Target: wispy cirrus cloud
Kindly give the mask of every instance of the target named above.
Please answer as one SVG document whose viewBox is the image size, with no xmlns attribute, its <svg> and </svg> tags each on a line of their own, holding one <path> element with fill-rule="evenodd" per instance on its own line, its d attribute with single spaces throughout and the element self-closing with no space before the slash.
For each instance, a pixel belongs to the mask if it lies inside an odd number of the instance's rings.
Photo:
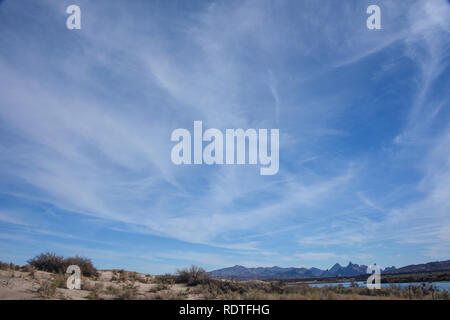
<svg viewBox="0 0 450 320">
<path fill-rule="evenodd" d="M 343 251 L 353 252 L 361 259 L 377 256 L 387 265 L 392 254 L 385 249 L 387 241 L 400 253 L 411 240 L 421 241 L 408 247 L 416 253 L 398 259 L 402 262 L 427 257 L 445 257 L 448 247 L 446 234 L 449 224 L 446 197 L 450 180 L 448 164 L 448 95 L 443 88 L 448 81 L 449 9 L 447 1 L 382 2 L 383 29 L 372 33 L 365 28 L 367 1 L 338 3 L 250 1 L 240 2 L 201 2 L 165 5 L 145 2 L 79 2 L 83 12 L 83 28 L 75 33 L 64 28 L 66 2 L 28 3 L 31 10 L 23 10 L 23 4 L 6 0 L 0 7 L 0 80 L 0 179 L 0 212 L 5 212 L 1 226 L 12 234 L 30 234 L 11 226 L 32 217 L 33 237 L 63 237 L 60 227 L 76 237 L 63 221 L 69 217 L 74 228 L 90 230 L 81 236 L 94 247 L 86 251 L 100 257 L 101 249 L 111 253 L 111 259 L 120 260 L 125 248 L 114 249 L 114 243 L 139 238 L 146 246 L 163 243 L 169 253 L 190 252 L 189 261 L 217 267 L 235 261 L 275 265 L 277 260 L 297 264 L 351 257 Z M 170 160 L 170 132 L 179 127 L 191 128 L 193 121 L 201 119 L 208 128 L 281 128 L 281 165 L 279 175 L 267 179 L 258 175 L 251 166 L 198 167 L 174 166 Z M 154 268 L 156 263 L 174 266 L 168 255 L 148 265 Z M 249 253 L 260 256 L 250 261 L 240 256 Z M 136 255 L 145 248 L 134 249 Z M 68 242 L 76 239 L 67 235 Z"/>
</svg>

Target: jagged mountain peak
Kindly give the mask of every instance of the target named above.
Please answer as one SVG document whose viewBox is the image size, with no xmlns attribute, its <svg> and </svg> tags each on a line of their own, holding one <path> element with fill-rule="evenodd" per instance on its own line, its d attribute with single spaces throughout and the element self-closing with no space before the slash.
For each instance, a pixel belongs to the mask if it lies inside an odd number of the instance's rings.
<svg viewBox="0 0 450 320">
<path fill-rule="evenodd" d="M 216 270 L 209 272 L 213 277 L 229 279 L 285 279 L 308 278 L 324 277 L 343 276 L 350 276 L 362 274 L 366 272 L 366 267 L 357 265 L 350 262 L 345 268 L 338 263 L 334 264 L 330 269 L 324 270 L 313 267 L 308 269 L 303 267 L 298 268 L 294 267 L 286 268 L 276 266 L 270 267 L 263 267 L 247 268 L 240 265 L 236 265 L 233 267 Z"/>
<path fill-rule="evenodd" d="M 275 266 L 271 267 L 262 267 L 248 268 L 241 265 L 216 270 L 209 272 L 213 277 L 227 279 L 236 279 L 245 280 L 249 279 L 272 280 L 315 278 L 332 277 L 351 277 L 367 273 L 367 266 L 355 264 L 350 261 L 345 267 L 336 262 L 330 269 L 323 270 L 318 268 L 290 267 L 288 268 Z M 384 268 L 381 272 L 392 274 L 408 272 L 450 271 L 450 260 L 445 261 L 439 261 L 422 264 L 406 266 L 398 269 L 394 266 Z"/>
<path fill-rule="evenodd" d="M 329 270 L 329 272 L 335 272 L 343 267 L 338 263 L 335 263 Z"/>
</svg>

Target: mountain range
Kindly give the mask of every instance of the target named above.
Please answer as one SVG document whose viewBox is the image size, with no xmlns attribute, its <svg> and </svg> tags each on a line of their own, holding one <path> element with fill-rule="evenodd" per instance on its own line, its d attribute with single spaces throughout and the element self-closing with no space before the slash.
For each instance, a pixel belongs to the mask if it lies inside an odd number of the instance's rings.
<svg viewBox="0 0 450 320">
<path fill-rule="evenodd" d="M 329 269 L 323 270 L 316 268 L 296 268 L 266 267 L 248 268 L 237 265 L 233 267 L 225 268 L 212 271 L 210 273 L 214 278 L 244 280 L 264 280 L 277 279 L 281 280 L 313 278 L 344 277 L 355 276 L 367 274 L 367 265 L 360 265 L 349 262 L 347 266 L 342 266 L 337 263 Z M 393 266 L 381 270 L 382 273 L 389 274 L 415 273 L 441 271 L 450 271 L 450 260 L 445 261 L 440 261 L 421 264 L 409 265 L 398 269 Z"/>
<path fill-rule="evenodd" d="M 428 262 L 430 263 L 420 264 L 410 265 L 406 266 L 393 270 L 389 271 L 389 274 L 395 274 L 416 273 L 437 272 L 441 272 L 450 271 L 450 260 L 445 260 L 447 261 Z"/>
<path fill-rule="evenodd" d="M 298 268 L 292 267 L 284 268 L 275 266 L 273 267 L 264 267 L 248 268 L 238 265 L 231 267 L 216 270 L 209 272 L 212 277 L 225 279 L 246 280 L 271 280 L 275 279 L 280 280 L 287 280 L 311 278 L 342 277 L 355 276 L 367 274 L 367 266 L 350 263 L 346 266 L 341 266 L 338 262 L 329 269 L 323 270 L 316 268 Z M 382 273 L 389 274 L 422 273 L 427 272 L 450 271 L 450 260 L 445 261 L 431 262 L 423 264 L 410 265 L 399 268 L 392 266 L 381 270 Z"/>
<path fill-rule="evenodd" d="M 262 280 L 275 279 L 290 279 L 311 278 L 330 277 L 353 276 L 364 274 L 366 274 L 367 269 L 367 265 L 361 265 L 350 263 L 346 266 L 341 266 L 338 262 L 329 269 L 323 270 L 316 268 L 297 268 L 293 267 L 285 268 L 275 266 L 273 267 L 264 267 L 248 268 L 238 265 L 232 267 L 215 270 L 210 272 L 211 276 L 216 278 L 245 280 L 256 279 Z M 381 271 L 383 272 L 392 271 L 396 267 L 389 267 Z"/>
</svg>

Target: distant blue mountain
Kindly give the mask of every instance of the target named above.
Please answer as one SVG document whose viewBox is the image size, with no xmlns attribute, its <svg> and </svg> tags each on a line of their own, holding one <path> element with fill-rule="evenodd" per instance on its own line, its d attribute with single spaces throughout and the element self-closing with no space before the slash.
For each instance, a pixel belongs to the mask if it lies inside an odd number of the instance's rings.
<svg viewBox="0 0 450 320">
<path fill-rule="evenodd" d="M 291 279 L 329 277 L 352 276 L 366 274 L 367 266 L 350 263 L 346 266 L 341 266 L 338 262 L 329 269 L 323 270 L 316 268 L 296 268 L 292 267 L 288 268 L 276 267 L 278 266 L 270 267 L 264 267 L 248 268 L 238 265 L 231 267 L 215 270 L 210 272 L 211 276 L 216 278 L 229 279 L 244 280 L 257 279 L 261 280 L 280 279 L 286 280 Z M 384 272 L 395 270 L 394 266 L 381 270 Z"/>
</svg>

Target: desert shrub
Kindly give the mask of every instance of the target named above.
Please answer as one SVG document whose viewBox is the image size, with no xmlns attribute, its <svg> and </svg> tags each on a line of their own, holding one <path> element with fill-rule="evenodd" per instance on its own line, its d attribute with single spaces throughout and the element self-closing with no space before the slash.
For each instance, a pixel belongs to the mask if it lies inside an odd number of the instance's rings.
<svg viewBox="0 0 450 320">
<path fill-rule="evenodd" d="M 79 266 L 83 275 L 89 277 L 97 275 L 97 269 L 93 265 L 90 259 L 78 256 L 72 257 L 64 258 L 53 253 L 41 253 L 28 261 L 28 264 L 38 270 L 54 273 L 65 273 L 68 266 L 73 265 Z"/>
<path fill-rule="evenodd" d="M 47 298 L 53 297 L 56 292 L 56 286 L 54 282 L 46 280 L 42 282 L 38 290 L 38 292 L 42 297 Z"/>
<path fill-rule="evenodd" d="M 337 298 L 336 294 L 332 291 L 328 291 L 324 293 L 327 295 L 325 296 L 324 294 L 324 300 L 336 300 Z"/>
<path fill-rule="evenodd" d="M 100 293 L 102 292 L 103 288 L 103 284 L 101 283 L 95 283 L 93 287 L 92 286 L 89 294 L 87 298 L 90 300 L 99 300 L 100 298 Z"/>
<path fill-rule="evenodd" d="M 444 290 L 436 292 L 435 297 L 436 300 L 450 300 L 450 296 L 448 291 L 447 290 Z"/>
<path fill-rule="evenodd" d="M 52 253 L 42 253 L 28 261 L 29 264 L 39 270 L 44 271 L 55 273 L 64 273 L 65 269 L 64 260 L 62 256 L 58 256 Z"/>
<path fill-rule="evenodd" d="M 100 298 L 92 291 L 90 292 L 89 293 L 87 297 L 88 300 L 97 300 Z"/>
<path fill-rule="evenodd" d="M 147 284 L 149 282 L 149 278 L 147 276 L 137 275 L 136 277 L 136 281 L 141 282 L 139 283 Z"/>
<path fill-rule="evenodd" d="M 126 300 L 132 300 L 136 299 L 137 295 L 137 287 L 133 284 L 129 284 L 125 286 L 124 286 L 118 296 L 119 299 Z"/>
<path fill-rule="evenodd" d="M 94 288 L 94 283 L 92 281 L 88 280 L 89 281 L 82 281 L 81 284 L 81 289 L 83 290 L 92 291 Z"/>
<path fill-rule="evenodd" d="M 33 268 L 30 272 L 29 275 L 32 279 L 36 279 L 36 269 Z"/>
<path fill-rule="evenodd" d="M 97 269 L 95 268 L 90 259 L 85 257 L 76 256 L 74 257 L 69 257 L 65 259 L 64 260 L 64 265 L 67 270 L 68 266 L 72 265 L 76 265 L 80 268 L 83 275 L 87 277 L 93 277 L 98 275 Z"/>
<path fill-rule="evenodd" d="M 115 282 L 113 281 L 118 281 L 120 280 L 120 276 L 117 270 L 113 270 L 113 272 L 111 280 L 111 281 Z"/>
<path fill-rule="evenodd" d="M 128 276 L 129 280 L 134 282 L 137 281 L 138 276 L 136 272 L 128 272 Z"/>
<path fill-rule="evenodd" d="M 22 266 L 21 269 L 22 272 L 31 272 L 33 269 L 34 268 L 30 265 L 29 264 Z"/>
<path fill-rule="evenodd" d="M 8 270 L 9 268 L 9 264 L 7 263 L 1 262 L 0 260 L 0 270 Z"/>
<path fill-rule="evenodd" d="M 183 300 L 186 298 L 186 294 L 181 292 L 177 292 L 163 291 L 165 292 L 160 292 L 156 293 L 153 297 L 153 299 L 160 300 Z"/>
<path fill-rule="evenodd" d="M 94 286 L 94 291 L 100 292 L 102 291 L 104 287 L 103 283 L 96 283 Z"/>
<path fill-rule="evenodd" d="M 120 270 L 119 271 L 119 281 L 121 281 L 126 282 L 128 279 L 128 272 L 122 269 Z"/>
<path fill-rule="evenodd" d="M 156 275 L 153 280 L 155 283 L 166 284 L 171 285 L 169 284 L 174 284 L 176 279 L 176 276 L 169 274 L 165 274 L 163 275 Z"/>
<path fill-rule="evenodd" d="M 249 281 L 234 281 L 213 279 L 209 279 L 208 281 L 194 288 L 193 293 L 202 294 L 205 299 L 257 299 L 258 294 L 261 297 L 267 293 L 272 293 L 272 289 L 275 292 L 279 292 L 278 286 L 268 283 Z"/>
<path fill-rule="evenodd" d="M 150 293 L 155 293 L 161 291 L 166 290 L 170 288 L 168 284 L 160 283 L 158 284 L 154 287 L 153 287 L 150 289 L 149 290 Z"/>
<path fill-rule="evenodd" d="M 114 296 L 118 296 L 120 293 L 120 289 L 114 286 L 111 285 L 106 288 L 106 293 Z"/>
<path fill-rule="evenodd" d="M 189 269 L 181 269 L 177 271 L 177 273 L 176 282 L 181 283 L 185 283 L 189 286 L 195 286 L 195 285 L 208 283 L 211 279 L 210 275 L 203 268 L 196 266 L 192 265 Z"/>
<path fill-rule="evenodd" d="M 56 288 L 67 288 L 67 279 L 62 274 L 58 274 L 53 281 L 54 284 Z"/>
<path fill-rule="evenodd" d="M 271 293 L 283 294 L 281 293 L 283 293 L 285 289 L 285 285 L 281 281 L 277 281 L 275 282 L 271 282 L 268 284 L 268 288 L 265 290 Z"/>
<path fill-rule="evenodd" d="M 249 300 L 264 300 L 269 298 L 267 293 L 266 293 L 262 290 L 255 289 L 251 289 L 243 294 L 242 299 Z"/>
</svg>

